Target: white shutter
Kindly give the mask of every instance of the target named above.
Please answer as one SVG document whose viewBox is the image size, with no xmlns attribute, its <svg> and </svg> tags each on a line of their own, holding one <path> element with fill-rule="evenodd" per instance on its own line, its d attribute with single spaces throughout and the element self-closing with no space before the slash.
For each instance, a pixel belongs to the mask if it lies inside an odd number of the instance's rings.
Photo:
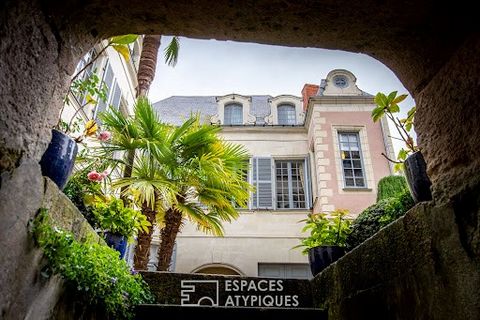
<svg viewBox="0 0 480 320">
<path fill-rule="evenodd" d="M 253 199 L 252 203 L 254 208 L 273 209 L 273 203 L 272 180 L 272 159 L 269 157 L 259 157 L 257 158 L 253 158 L 253 184 L 256 189 L 253 195 Z"/>
</svg>

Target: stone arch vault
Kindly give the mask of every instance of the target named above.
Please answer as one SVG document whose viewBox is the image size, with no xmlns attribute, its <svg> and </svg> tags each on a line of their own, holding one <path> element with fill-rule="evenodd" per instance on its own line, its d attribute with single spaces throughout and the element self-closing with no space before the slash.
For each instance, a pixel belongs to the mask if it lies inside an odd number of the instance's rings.
<svg viewBox="0 0 480 320">
<path fill-rule="evenodd" d="M 56 119 L 71 74 L 78 59 L 98 40 L 115 35 L 129 33 L 172 34 L 190 37 L 257 42 L 289 46 L 318 47 L 365 53 L 381 61 L 394 71 L 418 102 L 417 128 L 420 145 L 423 149 L 433 183 L 435 202 L 439 204 L 455 201 L 461 204 L 472 198 L 471 190 L 479 186 L 480 177 L 480 114 L 477 110 L 480 96 L 480 42 L 479 25 L 471 2 L 459 0 L 454 5 L 428 0 L 408 1 L 368 0 L 349 1 L 327 0 L 261 0 L 257 1 L 209 0 L 186 1 L 132 0 L 66 0 L 58 1 L 36 0 L 8 0 L 0 2 L 0 218 L 0 244 L 10 252 L 0 275 L 0 288 L 9 288 L 21 270 L 28 270 L 28 246 L 24 226 L 40 205 L 41 176 L 38 162 L 50 138 L 50 129 Z M 477 202 L 473 201 L 468 212 L 457 213 L 464 246 L 477 259 L 480 252 L 479 227 Z"/>
</svg>

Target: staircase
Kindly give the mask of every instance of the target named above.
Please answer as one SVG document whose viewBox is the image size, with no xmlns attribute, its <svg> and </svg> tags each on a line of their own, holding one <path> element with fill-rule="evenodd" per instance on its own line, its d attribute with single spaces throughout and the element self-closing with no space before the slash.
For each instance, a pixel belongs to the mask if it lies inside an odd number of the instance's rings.
<svg viewBox="0 0 480 320">
<path fill-rule="evenodd" d="M 327 319 L 327 312 L 322 310 L 313 308 L 312 294 L 310 281 L 293 279 L 275 279 L 213 275 L 168 273 L 162 272 L 143 272 L 142 276 L 149 286 L 156 299 L 156 304 L 141 305 L 136 308 L 136 319 L 150 320 L 160 316 L 165 317 L 181 318 L 189 316 L 204 316 L 210 319 L 223 319 L 232 315 L 246 317 L 262 317 L 262 320 L 269 319 L 277 319 L 283 316 L 293 316 L 297 317 L 312 316 L 316 319 Z"/>
</svg>

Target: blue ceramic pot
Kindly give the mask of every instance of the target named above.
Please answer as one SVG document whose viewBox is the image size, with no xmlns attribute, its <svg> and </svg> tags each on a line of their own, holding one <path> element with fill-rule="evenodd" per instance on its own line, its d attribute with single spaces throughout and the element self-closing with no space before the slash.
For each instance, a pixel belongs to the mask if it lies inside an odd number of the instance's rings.
<svg viewBox="0 0 480 320">
<path fill-rule="evenodd" d="M 311 270 L 312 274 L 314 277 L 328 266 L 342 257 L 345 253 L 344 247 L 336 246 L 320 246 L 318 247 L 310 248 L 308 252 L 308 256 Z"/>
<path fill-rule="evenodd" d="M 426 169 L 426 164 L 422 154 L 419 150 L 418 152 L 413 153 L 406 159 L 404 163 L 406 180 L 407 180 L 412 197 L 415 203 L 432 200 L 432 196 L 430 188 L 431 184 L 432 184 L 427 174 Z"/>
<path fill-rule="evenodd" d="M 127 245 L 127 241 L 126 237 L 119 234 L 107 232 L 105 232 L 105 240 L 108 246 L 109 246 L 120 253 L 120 259 L 123 259 L 126 251 Z"/>
<path fill-rule="evenodd" d="M 52 139 L 40 162 L 42 173 L 43 175 L 48 177 L 55 182 L 60 189 L 63 190 L 72 171 L 77 153 L 78 149 L 77 143 L 73 139 L 61 132 L 54 129 L 52 131 Z"/>
</svg>

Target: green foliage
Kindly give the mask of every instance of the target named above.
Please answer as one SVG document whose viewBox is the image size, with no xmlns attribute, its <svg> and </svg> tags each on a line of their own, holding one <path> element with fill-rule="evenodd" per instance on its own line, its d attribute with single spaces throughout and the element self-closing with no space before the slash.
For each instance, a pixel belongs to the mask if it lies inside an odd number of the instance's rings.
<svg viewBox="0 0 480 320">
<path fill-rule="evenodd" d="M 127 62 L 130 58 L 130 51 L 128 45 L 129 44 L 135 42 L 138 37 L 138 35 L 130 34 L 127 35 L 117 36 L 110 39 L 109 44 L 112 48 L 118 52 Z"/>
<path fill-rule="evenodd" d="M 356 247 L 379 231 L 383 227 L 394 221 L 405 214 L 409 209 L 413 207 L 414 203 L 409 191 L 407 190 L 398 196 L 384 199 L 364 210 L 354 221 L 351 227 L 351 231 L 346 240 L 347 249 L 351 250 Z"/>
<path fill-rule="evenodd" d="M 46 209 L 42 209 L 35 220 L 33 230 L 36 241 L 43 250 L 44 254 L 48 261 L 49 268 L 41 274 L 47 275 L 53 273 L 61 276 L 69 287 L 74 288 L 85 297 L 89 304 L 101 305 L 114 319 L 128 319 L 133 318 L 133 309 L 135 305 L 152 302 L 153 298 L 146 284 L 139 274 L 134 275 L 124 260 L 119 259 L 119 253 L 105 245 L 98 244 L 90 240 L 82 243 L 74 239 L 73 234 L 52 226 Z"/>
<path fill-rule="evenodd" d="M 180 44 L 179 40 L 177 36 L 174 36 L 168 46 L 165 48 L 164 53 L 165 62 L 170 66 L 174 67 L 177 63 L 180 46 Z"/>
<path fill-rule="evenodd" d="M 328 215 L 324 213 L 310 214 L 307 219 L 300 221 L 305 223 L 305 225 L 301 232 L 311 232 L 308 237 L 301 240 L 301 244 L 294 248 L 301 247 L 305 249 L 301 252 L 306 255 L 309 249 L 320 246 L 345 246 L 345 242 L 350 231 L 351 220 L 347 219 L 348 211 L 339 209 Z"/>
<path fill-rule="evenodd" d="M 399 119 L 399 118 L 393 115 L 400 112 L 400 108 L 397 104 L 405 100 L 408 95 L 404 94 L 397 96 L 397 91 L 393 91 L 388 96 L 380 92 L 376 95 L 374 100 L 377 106 L 372 112 L 371 116 L 374 122 L 376 122 L 385 116 L 391 120 L 395 126 L 401 138 L 405 143 L 406 149 L 402 148 L 397 157 L 397 161 L 387 158 L 389 160 L 396 163 L 394 167 L 395 171 L 399 171 L 403 169 L 402 164 L 410 153 L 418 151 L 418 149 L 413 138 L 410 133 L 414 126 L 414 118 L 416 110 L 415 106 L 410 109 L 407 114 L 407 118 L 403 119 Z"/>
<path fill-rule="evenodd" d="M 108 88 L 104 82 L 99 78 L 95 69 L 92 74 L 91 74 L 85 78 L 78 78 L 73 81 L 70 88 L 70 92 L 74 95 L 78 97 L 85 97 L 86 104 L 96 104 L 95 96 L 96 97 L 104 102 L 107 100 Z M 68 94 L 65 98 L 65 101 L 68 105 L 69 101 Z"/>
<path fill-rule="evenodd" d="M 120 234 L 131 240 L 139 231 L 149 232 L 147 227 L 151 225 L 147 220 L 145 216 L 140 213 L 140 212 L 128 207 L 125 207 L 122 199 L 111 198 L 104 201 L 95 202 L 93 206 L 93 215 L 98 226 L 102 229 L 111 233 Z"/>
<path fill-rule="evenodd" d="M 393 175 L 382 178 L 378 183 L 377 194 L 377 202 L 384 199 L 394 197 L 398 197 L 403 193 L 409 190 L 406 180 L 404 176 L 396 175 Z"/>
<path fill-rule="evenodd" d="M 221 128 L 209 125 L 202 125 L 198 116 L 193 116 L 178 127 L 161 123 L 148 100 L 143 97 L 136 102 L 134 117 L 130 118 L 115 110 L 101 115 L 102 122 L 112 133 L 112 138 L 104 147 L 105 157 L 109 157 L 107 152 L 137 150 L 132 177 L 117 179 L 114 184 L 115 188 L 126 187 L 128 192 L 134 196 L 139 204 L 147 203 L 159 212 L 157 219 L 162 224 L 164 213 L 173 208 L 195 223 L 201 231 L 218 235 L 223 235 L 222 221 L 231 221 L 239 215 L 234 204 L 246 207 L 252 186 L 244 180 L 244 173 L 248 168 L 249 155 L 244 147 L 222 141 L 218 134 Z"/>
</svg>

